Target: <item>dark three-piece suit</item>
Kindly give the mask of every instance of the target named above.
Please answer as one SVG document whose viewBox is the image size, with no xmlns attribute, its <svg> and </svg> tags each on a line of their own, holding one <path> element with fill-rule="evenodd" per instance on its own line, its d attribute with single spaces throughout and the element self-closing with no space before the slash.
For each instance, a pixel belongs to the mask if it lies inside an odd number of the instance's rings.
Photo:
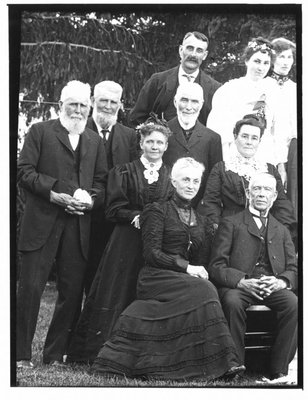
<svg viewBox="0 0 308 400">
<path fill-rule="evenodd" d="M 293 293 L 297 288 L 297 263 L 295 249 L 288 229 L 269 214 L 266 233 L 262 235 L 249 210 L 245 210 L 235 215 L 223 218 L 219 226 L 213 243 L 211 259 L 209 270 L 210 279 L 214 282 L 218 289 L 223 309 L 230 328 L 231 334 L 237 347 L 242 363 L 244 363 L 244 336 L 246 328 L 246 308 L 251 304 L 264 304 L 277 312 L 277 335 L 271 353 L 271 361 L 270 370 L 273 375 L 281 373 L 286 375 L 288 371 L 288 366 L 295 354 L 297 346 L 297 325 L 298 321 L 297 302 L 297 296 Z M 270 275 L 286 280 L 288 289 L 283 289 L 272 293 L 261 301 L 257 299 L 252 295 L 237 287 L 238 282 L 243 278 L 249 278 L 254 276 L 254 272 L 259 262 L 262 249 L 265 250 L 267 268 Z"/>
<path fill-rule="evenodd" d="M 79 188 L 86 190 L 98 201 L 104 201 L 107 172 L 107 166 L 104 146 L 100 138 L 87 128 L 80 136 L 79 143 L 74 152 L 69 140 L 68 133 L 58 119 L 35 124 L 30 128 L 18 161 L 18 184 L 25 190 L 26 199 L 19 240 L 19 249 L 22 253 L 22 261 L 17 298 L 17 360 L 31 360 L 31 345 L 35 330 L 40 304 L 40 299 L 55 259 L 56 261 L 58 282 L 57 287 L 59 295 L 56 304 L 54 313 L 46 339 L 43 357 L 43 362 L 61 361 L 80 310 L 84 278 L 89 247 L 90 219 L 90 212 L 86 212 L 83 216 L 71 215 L 65 212 L 63 207 L 50 202 L 50 191 L 72 195 Z"/>
</svg>

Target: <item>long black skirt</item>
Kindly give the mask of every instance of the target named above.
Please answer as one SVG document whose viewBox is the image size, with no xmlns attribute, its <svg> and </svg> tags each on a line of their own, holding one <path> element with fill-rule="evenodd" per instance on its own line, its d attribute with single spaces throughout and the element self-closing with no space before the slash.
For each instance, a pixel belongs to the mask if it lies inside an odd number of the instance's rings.
<svg viewBox="0 0 308 400">
<path fill-rule="evenodd" d="M 128 377 L 136 377 L 179 380 L 193 378 L 213 379 L 221 376 L 230 368 L 239 364 L 235 346 L 230 334 L 218 297 L 216 289 L 211 282 L 182 273 L 147 267 L 140 272 L 138 288 L 138 300 L 134 301 L 121 315 L 115 326 L 111 337 L 102 347 L 92 366 L 92 371 L 97 373 L 122 374 Z"/>
<path fill-rule="evenodd" d="M 106 247 L 80 317 L 69 347 L 67 362 L 92 363 L 102 345 L 110 336 L 114 325 L 122 311 L 136 298 L 136 293 L 137 281 L 139 272 L 143 265 L 141 232 L 131 225 L 123 224 L 116 225 L 109 241 Z"/>
</svg>

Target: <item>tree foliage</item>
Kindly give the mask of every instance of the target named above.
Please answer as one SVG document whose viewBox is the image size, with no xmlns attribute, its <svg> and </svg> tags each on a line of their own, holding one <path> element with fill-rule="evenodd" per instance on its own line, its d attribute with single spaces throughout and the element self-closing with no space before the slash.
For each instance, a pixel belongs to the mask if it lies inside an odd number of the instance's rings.
<svg viewBox="0 0 308 400">
<path fill-rule="evenodd" d="M 263 36 L 270 39 L 282 36 L 296 41 L 297 23 L 297 15 L 294 11 L 282 14 L 279 5 L 271 12 L 262 8 L 253 9 L 250 13 L 224 7 L 220 8 L 208 9 L 203 5 L 200 10 L 190 8 L 167 10 L 161 6 L 151 10 L 133 9 L 123 12 L 114 11 L 102 12 L 98 10 L 82 12 L 51 11 L 35 12 L 26 11 L 22 13 L 21 24 L 20 73 L 20 88 L 28 93 L 25 99 L 35 100 L 41 95 L 44 101 L 57 102 L 63 85 L 71 79 L 78 79 L 89 83 L 93 87 L 97 82 L 107 79 L 115 80 L 123 86 L 125 107 L 130 108 L 134 103 L 143 84 L 154 72 L 171 68 L 179 63 L 178 47 L 185 33 L 194 30 L 204 32 L 210 39 L 209 55 L 202 68 L 220 82 L 243 75 L 245 71 L 240 58 L 242 51 L 252 37 Z"/>
</svg>

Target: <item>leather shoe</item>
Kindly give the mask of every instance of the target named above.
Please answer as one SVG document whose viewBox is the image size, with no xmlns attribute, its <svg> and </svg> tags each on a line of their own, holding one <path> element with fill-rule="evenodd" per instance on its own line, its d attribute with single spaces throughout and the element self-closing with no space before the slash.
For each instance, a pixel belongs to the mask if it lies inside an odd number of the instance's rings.
<svg viewBox="0 0 308 400">
<path fill-rule="evenodd" d="M 276 374 L 272 374 L 270 377 L 270 380 L 274 380 L 279 379 L 286 377 L 286 374 L 280 373 L 274 373 Z"/>
<path fill-rule="evenodd" d="M 17 361 L 16 364 L 17 369 L 30 369 L 34 368 L 34 364 L 30 361 L 32 360 L 19 360 L 21 361 Z"/>
<path fill-rule="evenodd" d="M 67 367 L 67 364 L 62 361 L 54 360 L 55 361 L 51 361 L 49 364 L 49 366 L 54 367 L 64 368 Z"/>
<path fill-rule="evenodd" d="M 234 366 L 229 369 L 223 376 L 223 378 L 232 379 L 237 375 L 242 373 L 245 372 L 246 368 L 244 365 L 239 365 L 241 366 Z"/>
</svg>

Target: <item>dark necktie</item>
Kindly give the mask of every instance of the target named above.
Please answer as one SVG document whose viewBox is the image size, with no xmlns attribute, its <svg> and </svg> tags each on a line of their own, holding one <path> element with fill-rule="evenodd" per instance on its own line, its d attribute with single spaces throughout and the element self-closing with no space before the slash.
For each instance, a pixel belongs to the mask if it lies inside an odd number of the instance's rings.
<svg viewBox="0 0 308 400">
<path fill-rule="evenodd" d="M 184 135 L 187 142 L 188 142 L 193 132 L 192 130 L 184 130 L 183 128 Z"/>
<path fill-rule="evenodd" d="M 254 215 L 254 217 L 259 218 L 262 224 L 261 228 L 260 229 L 262 232 L 265 228 L 266 230 L 266 225 L 267 219 L 266 217 Z"/>
<path fill-rule="evenodd" d="M 105 145 L 107 142 L 107 133 L 110 131 L 107 129 L 103 129 L 102 128 L 101 133 L 103 136 L 103 138 L 102 138 Z"/>
<path fill-rule="evenodd" d="M 191 75 L 183 74 L 183 76 L 185 76 L 187 78 L 188 82 L 193 82 L 194 81 L 194 77 Z"/>
</svg>

